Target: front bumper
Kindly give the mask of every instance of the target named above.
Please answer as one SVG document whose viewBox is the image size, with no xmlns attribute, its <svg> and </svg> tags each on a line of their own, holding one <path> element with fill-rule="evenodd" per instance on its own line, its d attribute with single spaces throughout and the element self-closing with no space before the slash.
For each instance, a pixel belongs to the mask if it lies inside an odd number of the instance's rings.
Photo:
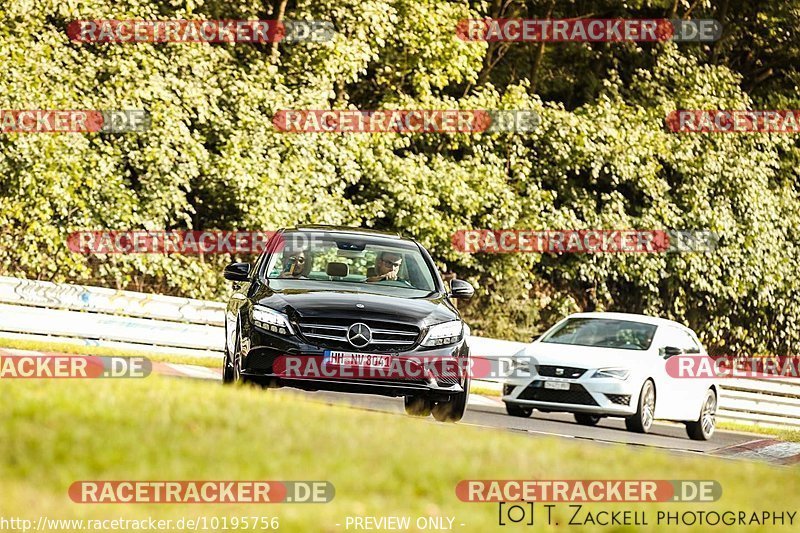
<svg viewBox="0 0 800 533">
<path fill-rule="evenodd" d="M 322 369 L 326 348 L 307 343 L 299 336 L 282 336 L 254 327 L 249 338 L 249 343 L 242 358 L 241 376 L 276 387 L 285 386 L 314 391 L 319 390 L 397 396 L 421 395 L 436 400 L 448 400 L 452 395 L 464 392 L 465 378 L 450 372 L 437 372 L 438 365 L 433 365 L 433 372 L 424 370 L 429 366 L 415 365 L 417 361 L 432 362 L 448 362 L 448 369 L 465 368 L 469 357 L 469 350 L 465 339 L 452 345 L 434 348 L 416 346 L 411 350 L 388 354 L 384 352 L 376 353 L 364 349 L 352 348 L 351 352 L 370 355 L 390 355 L 393 368 L 410 369 L 400 375 L 381 375 L 347 367 L 334 374 L 314 372 L 307 375 L 287 372 L 285 365 L 286 358 L 293 358 L 304 363 L 311 363 L 308 367 L 303 363 L 302 368 Z"/>
<path fill-rule="evenodd" d="M 543 411 L 564 412 L 576 412 L 610 416 L 629 416 L 635 413 L 640 387 L 631 379 L 624 381 L 612 378 L 596 378 L 586 377 L 594 372 L 590 371 L 578 379 L 555 378 L 537 375 L 531 380 L 511 380 L 504 385 L 502 400 L 506 403 L 536 408 Z M 545 383 L 556 384 L 557 388 L 549 388 Z M 569 389 L 562 389 L 568 385 Z"/>
</svg>

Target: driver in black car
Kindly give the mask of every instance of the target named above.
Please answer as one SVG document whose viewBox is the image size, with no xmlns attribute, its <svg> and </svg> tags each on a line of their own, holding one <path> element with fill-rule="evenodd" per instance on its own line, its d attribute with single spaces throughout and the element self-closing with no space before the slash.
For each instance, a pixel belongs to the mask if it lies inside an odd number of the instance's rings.
<svg viewBox="0 0 800 533">
<path fill-rule="evenodd" d="M 402 256 L 393 252 L 385 251 L 380 253 L 376 256 L 374 272 L 370 272 L 367 282 L 375 282 L 387 280 L 392 281 L 398 280 L 398 274 L 402 261 Z"/>
<path fill-rule="evenodd" d="M 311 263 L 309 255 L 306 251 L 293 251 L 291 252 L 284 252 L 284 256 L 282 262 L 283 267 L 279 278 L 303 278 L 307 277 L 310 271 Z"/>
</svg>

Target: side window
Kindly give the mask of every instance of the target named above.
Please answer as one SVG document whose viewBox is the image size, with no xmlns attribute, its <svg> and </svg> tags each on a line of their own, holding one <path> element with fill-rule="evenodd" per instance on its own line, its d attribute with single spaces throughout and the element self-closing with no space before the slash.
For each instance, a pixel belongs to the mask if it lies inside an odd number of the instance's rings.
<svg viewBox="0 0 800 533">
<path fill-rule="evenodd" d="M 259 277 L 266 276 L 267 272 L 266 271 L 268 252 L 264 250 L 258 258 L 252 271 L 253 273 L 252 281 L 258 281 Z"/>
<path fill-rule="evenodd" d="M 684 349 L 685 353 L 690 354 L 697 354 L 701 352 L 700 347 L 693 338 L 690 334 L 684 331 L 679 331 L 679 335 L 682 343 L 679 347 Z"/>
<path fill-rule="evenodd" d="M 663 348 L 667 346 L 676 347 L 681 349 L 685 352 L 683 353 L 692 354 L 700 353 L 700 347 L 695 341 L 689 333 L 674 327 L 669 326 L 665 328 L 665 334 L 662 338 L 662 342 L 659 348 Z"/>
</svg>

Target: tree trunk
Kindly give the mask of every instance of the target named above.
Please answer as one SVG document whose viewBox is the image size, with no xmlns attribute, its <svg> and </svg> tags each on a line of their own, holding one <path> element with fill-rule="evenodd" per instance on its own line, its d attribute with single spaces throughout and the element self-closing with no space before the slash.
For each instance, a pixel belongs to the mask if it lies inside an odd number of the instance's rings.
<svg viewBox="0 0 800 533">
<path fill-rule="evenodd" d="M 273 0 L 272 18 L 279 23 L 283 21 L 288 0 Z M 274 63 L 278 57 L 278 43 L 276 39 L 270 43 L 269 52 L 270 62 Z"/>
<path fill-rule="evenodd" d="M 537 43 L 534 49 L 533 54 L 530 73 L 530 94 L 535 94 L 537 83 L 546 45 L 545 41 L 543 39 L 541 42 Z M 555 0 L 551 0 L 545 18 L 547 19 L 551 17 L 555 6 Z M 534 9 L 533 3 L 529 0 L 528 3 L 528 16 L 532 19 L 534 15 L 533 11 Z"/>
<path fill-rule="evenodd" d="M 481 86 L 485 84 L 493 67 L 493 63 L 492 59 L 499 46 L 500 42 L 488 42 L 486 53 L 483 59 L 483 64 L 477 80 L 477 85 Z M 502 14 L 502 0 L 493 0 L 490 8 L 489 17 L 493 19 L 500 18 Z"/>
</svg>

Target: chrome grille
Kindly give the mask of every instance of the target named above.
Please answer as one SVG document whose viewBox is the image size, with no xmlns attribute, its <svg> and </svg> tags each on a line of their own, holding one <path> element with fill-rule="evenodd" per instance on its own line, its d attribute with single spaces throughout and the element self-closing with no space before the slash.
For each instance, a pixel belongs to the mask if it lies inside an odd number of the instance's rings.
<svg viewBox="0 0 800 533">
<path fill-rule="evenodd" d="M 300 333 L 311 343 L 329 348 L 379 351 L 403 351 L 414 347 L 417 343 L 421 332 L 416 326 L 373 320 L 319 318 L 305 318 L 298 321 Z M 354 323 L 364 323 L 371 329 L 372 339 L 370 343 L 363 347 L 356 348 L 347 340 L 347 332 Z"/>
</svg>

